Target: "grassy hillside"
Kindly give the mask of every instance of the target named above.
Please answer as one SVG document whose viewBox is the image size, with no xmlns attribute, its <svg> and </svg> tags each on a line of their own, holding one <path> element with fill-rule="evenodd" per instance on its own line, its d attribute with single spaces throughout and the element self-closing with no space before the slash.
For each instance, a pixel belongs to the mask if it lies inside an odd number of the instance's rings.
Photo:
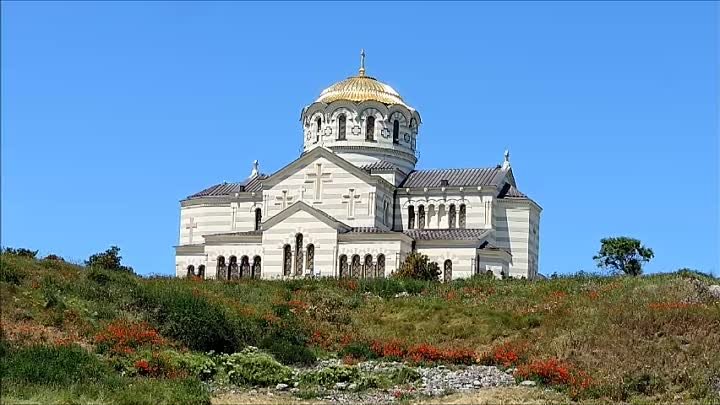
<svg viewBox="0 0 720 405">
<path fill-rule="evenodd" d="M 141 278 L 127 273 L 85 268 L 55 260 L 39 260 L 3 254 L 0 272 L 3 400 L 9 401 L 139 403 L 209 403 L 209 387 L 223 383 L 243 384 L 249 379 L 227 371 L 236 363 L 224 353 L 234 353 L 251 344 L 285 364 L 304 365 L 313 363 L 316 358 L 337 355 L 350 361 L 371 357 L 399 358 L 411 363 L 483 363 L 515 368 L 517 378 L 537 380 L 578 401 L 720 401 L 720 304 L 711 299 L 706 287 L 720 281 L 692 272 L 642 277 L 570 277 L 537 282 L 486 279 L 458 280 L 449 284 L 395 280 L 249 281 L 221 282 L 164 278 Z"/>
</svg>

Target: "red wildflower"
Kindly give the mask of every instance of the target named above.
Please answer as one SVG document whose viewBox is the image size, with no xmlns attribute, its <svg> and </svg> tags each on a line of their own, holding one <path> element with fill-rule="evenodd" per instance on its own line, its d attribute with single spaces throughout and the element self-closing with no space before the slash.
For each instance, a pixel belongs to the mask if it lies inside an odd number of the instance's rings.
<svg viewBox="0 0 720 405">
<path fill-rule="evenodd" d="M 158 332 L 145 322 L 136 322 L 120 319 L 114 321 L 109 324 L 95 336 L 95 342 L 100 345 L 109 347 L 112 352 L 119 354 L 126 354 L 131 353 L 137 348 L 147 346 L 158 346 L 166 343 L 164 339 L 160 336 Z"/>
<path fill-rule="evenodd" d="M 307 303 L 300 300 L 291 300 L 288 302 L 288 306 L 292 309 L 290 310 L 299 311 L 303 311 L 308 308 L 309 305 Z"/>
<path fill-rule="evenodd" d="M 552 358 L 547 360 L 536 360 L 528 364 L 520 365 L 515 372 L 515 376 L 525 379 L 537 379 L 546 384 L 553 385 L 569 385 L 572 380 L 571 369 L 569 365 L 563 363 L 556 359 Z"/>
</svg>

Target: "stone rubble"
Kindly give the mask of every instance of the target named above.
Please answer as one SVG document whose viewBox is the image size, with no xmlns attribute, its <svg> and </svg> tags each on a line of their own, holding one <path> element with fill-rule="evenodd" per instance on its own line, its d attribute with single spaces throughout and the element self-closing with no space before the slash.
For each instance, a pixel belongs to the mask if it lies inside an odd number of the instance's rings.
<svg viewBox="0 0 720 405">
<path fill-rule="evenodd" d="M 318 398 L 337 404 L 369 403 L 378 404 L 389 404 L 397 402 L 401 397 L 421 395 L 437 397 L 457 392 L 465 392 L 496 387 L 517 385 L 512 374 L 493 366 L 482 366 L 478 365 L 464 366 L 447 366 L 441 365 L 426 367 L 413 367 L 401 362 L 368 361 L 357 364 L 359 371 L 365 374 L 375 374 L 388 373 L 404 367 L 410 367 L 417 371 L 420 376 L 418 380 L 412 383 L 385 389 L 372 389 L 356 392 L 358 385 L 354 382 L 340 382 L 335 384 L 332 389 L 322 390 Z M 283 383 L 278 384 L 274 387 L 245 389 L 234 387 L 226 391 L 234 393 L 244 392 L 260 396 L 290 396 L 301 392 L 297 380 L 287 384 Z M 338 359 L 318 361 L 312 368 L 296 369 L 294 380 L 298 378 L 301 372 L 316 371 L 329 367 L 344 364 Z M 519 385 L 528 386 L 535 386 L 535 381 L 524 381 Z"/>
</svg>

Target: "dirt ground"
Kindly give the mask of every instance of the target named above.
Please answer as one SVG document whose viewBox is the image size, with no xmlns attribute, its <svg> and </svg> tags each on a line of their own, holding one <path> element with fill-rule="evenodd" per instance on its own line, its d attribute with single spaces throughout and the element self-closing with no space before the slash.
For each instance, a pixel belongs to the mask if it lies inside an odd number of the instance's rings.
<svg viewBox="0 0 720 405">
<path fill-rule="evenodd" d="M 470 405 L 511 404 L 564 404 L 570 402 L 568 398 L 560 393 L 550 390 L 539 388 L 511 387 L 478 390 L 469 393 L 449 395 L 445 397 L 416 400 L 410 400 L 408 404 L 427 405 L 433 404 L 454 405 L 466 404 Z M 212 398 L 212 405 L 235 405 L 246 404 L 250 405 L 271 404 L 294 404 L 298 405 L 321 404 L 330 404 L 326 400 L 301 400 L 286 394 L 279 394 L 271 396 L 264 393 L 253 394 L 243 393 L 224 393 Z"/>
</svg>

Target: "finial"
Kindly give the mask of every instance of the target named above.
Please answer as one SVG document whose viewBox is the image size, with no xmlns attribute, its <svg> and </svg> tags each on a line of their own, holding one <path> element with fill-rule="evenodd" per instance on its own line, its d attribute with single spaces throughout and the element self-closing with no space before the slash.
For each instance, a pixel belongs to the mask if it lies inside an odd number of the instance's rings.
<svg viewBox="0 0 720 405">
<path fill-rule="evenodd" d="M 506 149 L 504 153 L 504 161 L 502 167 L 504 169 L 506 169 L 510 167 L 510 163 L 509 159 L 510 157 L 510 153 L 508 149 Z"/>
<path fill-rule="evenodd" d="M 253 163 L 253 167 L 251 172 L 250 177 L 255 177 L 259 175 L 259 162 L 258 160 L 254 160 Z"/>
<path fill-rule="evenodd" d="M 361 58 L 361 62 L 359 72 L 359 76 L 364 76 L 365 74 L 365 53 L 364 49 L 361 49 L 361 53 L 360 54 Z"/>
</svg>

